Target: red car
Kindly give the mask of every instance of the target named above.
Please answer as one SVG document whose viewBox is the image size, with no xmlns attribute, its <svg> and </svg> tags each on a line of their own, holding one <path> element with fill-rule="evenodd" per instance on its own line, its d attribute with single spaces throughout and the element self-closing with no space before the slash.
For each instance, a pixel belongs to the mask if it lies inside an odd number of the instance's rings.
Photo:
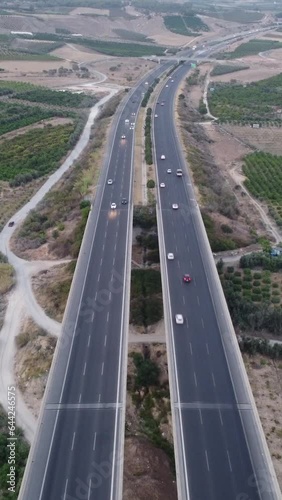
<svg viewBox="0 0 282 500">
<path fill-rule="evenodd" d="M 185 274 L 183 277 L 183 281 L 186 283 L 190 283 L 192 280 L 189 274 Z"/>
</svg>

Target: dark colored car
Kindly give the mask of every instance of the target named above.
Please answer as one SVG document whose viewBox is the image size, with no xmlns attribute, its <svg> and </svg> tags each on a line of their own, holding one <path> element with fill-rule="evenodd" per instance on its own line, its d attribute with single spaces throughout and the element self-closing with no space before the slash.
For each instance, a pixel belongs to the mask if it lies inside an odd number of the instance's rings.
<svg viewBox="0 0 282 500">
<path fill-rule="evenodd" d="M 126 205 L 128 202 L 126 198 L 122 198 L 121 203 L 124 205 Z"/>
<path fill-rule="evenodd" d="M 13 227 L 15 223 L 14 221 L 10 221 L 8 224 L 8 227 Z"/>
<path fill-rule="evenodd" d="M 184 274 L 183 279 L 184 282 L 186 283 L 190 283 L 192 280 L 189 274 Z"/>
</svg>

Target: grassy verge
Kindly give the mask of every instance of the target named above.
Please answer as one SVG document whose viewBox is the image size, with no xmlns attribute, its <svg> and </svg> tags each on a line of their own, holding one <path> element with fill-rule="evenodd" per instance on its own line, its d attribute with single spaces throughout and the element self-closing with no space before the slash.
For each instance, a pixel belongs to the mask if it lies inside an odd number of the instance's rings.
<svg viewBox="0 0 282 500">
<path fill-rule="evenodd" d="M 161 279 L 160 272 L 153 269 L 133 269 L 131 275 L 131 297 L 130 320 L 131 323 L 145 327 L 158 322 L 162 317 L 163 313 Z"/>
<path fill-rule="evenodd" d="M 72 261 L 68 264 L 63 264 L 59 266 L 56 266 L 46 271 L 39 272 L 39 275 L 33 277 L 33 289 L 37 300 L 48 316 L 49 316 L 57 321 L 62 322 L 63 316 L 67 301 L 74 271 L 76 262 Z"/>
<path fill-rule="evenodd" d="M 212 83 L 213 91 L 209 90 L 209 106 L 212 114 L 217 117 L 222 122 L 231 122 L 239 124 L 266 123 L 282 126 L 281 118 L 277 110 L 280 106 L 281 102 L 281 94 L 280 90 L 282 83 L 282 73 L 273 77 L 244 85 L 231 83 L 226 84 L 222 83 Z"/>
<path fill-rule="evenodd" d="M 10 436 L 8 427 L 7 414 L 0 405 L 0 446 L 1 450 L 0 461 L 0 498 L 3 500 L 17 500 L 22 478 L 29 451 L 28 443 L 25 441 L 22 430 L 16 426 L 15 435 L 16 439 L 15 444 L 15 454 L 16 458 L 15 463 L 11 462 L 11 466 L 15 467 L 15 488 L 9 491 L 8 488 L 11 487 L 7 482 L 8 478 L 7 474 L 10 473 L 10 466 L 7 462 L 12 455 L 8 446 L 11 442 L 7 440 Z"/>
</svg>

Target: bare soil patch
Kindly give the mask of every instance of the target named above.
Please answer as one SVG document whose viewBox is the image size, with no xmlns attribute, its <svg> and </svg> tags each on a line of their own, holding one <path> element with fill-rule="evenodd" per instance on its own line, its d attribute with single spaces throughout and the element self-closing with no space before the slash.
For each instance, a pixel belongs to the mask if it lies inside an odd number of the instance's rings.
<svg viewBox="0 0 282 500">
<path fill-rule="evenodd" d="M 134 205 L 142 205 L 143 203 L 142 168 L 143 162 L 145 161 L 143 152 L 144 146 L 143 147 L 144 139 L 144 121 L 146 113 L 145 108 L 141 108 L 137 118 L 135 136 L 135 141 L 134 170 L 134 180 L 133 187 L 134 191 L 133 193 Z"/>
<path fill-rule="evenodd" d="M 153 446 L 148 439 L 142 436 L 133 436 L 125 438 L 124 459 L 124 472 L 123 495 L 123 500 L 149 500 L 177 500 L 176 482 L 170 469 L 170 464 L 165 452 Z"/>
<path fill-rule="evenodd" d="M 275 361 L 260 355 L 250 357 L 244 354 L 243 356 L 249 379 L 262 425 L 265 433 L 268 445 L 280 487 L 282 487 L 282 456 L 281 454 L 282 444 L 282 361 Z"/>
<path fill-rule="evenodd" d="M 148 60 L 132 58 L 122 58 L 122 62 L 120 58 L 104 58 L 103 60 L 99 60 L 93 63 L 89 63 L 89 67 L 94 69 L 108 76 L 107 83 L 111 83 L 122 86 L 131 86 L 144 76 L 144 74 L 153 69 L 156 65 L 156 63 Z"/>
<path fill-rule="evenodd" d="M 16 337 L 16 341 L 18 349 L 15 358 L 15 363 L 14 367 L 17 384 L 23 395 L 24 400 L 27 406 L 36 418 L 39 414 L 41 402 L 44 392 L 56 344 L 56 339 L 52 336 L 48 335 L 45 331 L 41 329 L 28 317 L 24 322 L 20 334 Z"/>
<path fill-rule="evenodd" d="M 224 124 L 222 128 L 236 137 L 248 144 L 253 148 L 263 151 L 271 153 L 277 155 L 282 155 L 282 132 L 281 128 L 277 127 L 262 127 L 258 129 L 253 128 L 250 126 L 228 125 Z M 238 149 L 242 149 L 242 145 L 240 145 Z"/>
<path fill-rule="evenodd" d="M 62 59 L 76 62 L 78 63 L 103 60 L 108 58 L 109 56 L 103 55 L 105 54 L 100 54 L 96 52 L 81 46 L 74 44 L 68 43 L 61 47 L 56 49 L 51 52 L 51 54 Z"/>
</svg>

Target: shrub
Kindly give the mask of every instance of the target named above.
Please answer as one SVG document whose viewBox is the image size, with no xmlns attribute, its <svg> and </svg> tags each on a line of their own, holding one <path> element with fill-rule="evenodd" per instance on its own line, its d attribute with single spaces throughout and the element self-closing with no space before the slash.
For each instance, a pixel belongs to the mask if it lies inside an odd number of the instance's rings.
<svg viewBox="0 0 282 500">
<path fill-rule="evenodd" d="M 253 278 L 257 280 L 261 279 L 262 275 L 261 273 L 257 272 L 256 271 L 253 275 Z"/>
<path fill-rule="evenodd" d="M 242 288 L 245 290 L 252 289 L 252 284 L 249 282 L 243 282 L 242 284 Z"/>
<path fill-rule="evenodd" d="M 272 297 L 271 300 L 272 303 L 275 304 L 279 304 L 280 302 L 280 297 Z"/>
<path fill-rule="evenodd" d="M 275 288 L 279 288 L 279 284 L 275 282 L 273 284 L 272 282 L 272 287 Z"/>
<path fill-rule="evenodd" d="M 255 280 L 254 282 L 253 280 L 253 286 L 255 287 L 259 287 L 261 285 L 260 281 Z"/>
<path fill-rule="evenodd" d="M 252 282 L 252 275 L 246 275 L 243 277 L 243 281 L 246 282 Z"/>
<path fill-rule="evenodd" d="M 240 284 L 241 286 L 242 282 L 241 278 L 235 276 L 232 281 L 233 281 L 233 283 L 237 285 Z"/>
<path fill-rule="evenodd" d="M 256 302 L 260 302 L 262 299 L 261 295 L 255 294 L 257 295 L 252 295 L 252 301 Z"/>
<path fill-rule="evenodd" d="M 234 267 L 230 266 L 227 267 L 227 272 L 229 273 L 233 273 L 234 271 Z"/>
<path fill-rule="evenodd" d="M 243 271 L 244 274 L 247 275 L 251 275 L 252 273 L 250 268 L 244 268 Z"/>
<path fill-rule="evenodd" d="M 241 277 L 241 272 L 239 271 L 235 271 L 234 275 L 238 277 Z"/>
<path fill-rule="evenodd" d="M 147 181 L 147 188 L 151 188 L 150 189 L 155 187 L 155 183 L 154 180 L 150 179 Z"/>
<path fill-rule="evenodd" d="M 241 285 L 239 284 L 235 284 L 233 288 L 235 292 L 241 292 Z"/>
<path fill-rule="evenodd" d="M 262 282 L 266 284 L 271 284 L 271 279 L 269 278 L 264 278 L 263 277 Z"/>
<path fill-rule="evenodd" d="M 222 232 L 225 232 L 223 233 L 229 234 L 233 233 L 233 232 L 232 228 L 228 225 L 226 224 L 222 224 L 221 227 Z"/>
<path fill-rule="evenodd" d="M 253 288 L 252 293 L 255 294 L 261 294 L 261 289 L 259 288 Z"/>
<path fill-rule="evenodd" d="M 280 296 L 280 292 L 277 290 L 273 290 L 272 293 L 273 296 Z"/>
</svg>

